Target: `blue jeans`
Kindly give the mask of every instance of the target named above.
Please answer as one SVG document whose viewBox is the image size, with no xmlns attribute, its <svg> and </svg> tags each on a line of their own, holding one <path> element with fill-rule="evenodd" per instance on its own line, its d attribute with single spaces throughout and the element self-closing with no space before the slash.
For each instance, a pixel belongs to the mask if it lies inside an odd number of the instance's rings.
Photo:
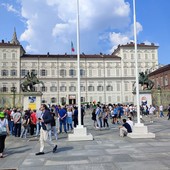
<svg viewBox="0 0 170 170">
<path fill-rule="evenodd" d="M 62 131 L 62 125 L 64 125 L 64 130 L 67 134 L 66 125 L 66 118 L 62 120 L 60 118 L 60 134 Z"/>
<path fill-rule="evenodd" d="M 164 117 L 163 111 L 160 111 L 160 117 Z"/>
<path fill-rule="evenodd" d="M 10 135 L 13 135 L 14 133 L 14 122 L 13 121 L 9 121 L 9 123 Z"/>
</svg>

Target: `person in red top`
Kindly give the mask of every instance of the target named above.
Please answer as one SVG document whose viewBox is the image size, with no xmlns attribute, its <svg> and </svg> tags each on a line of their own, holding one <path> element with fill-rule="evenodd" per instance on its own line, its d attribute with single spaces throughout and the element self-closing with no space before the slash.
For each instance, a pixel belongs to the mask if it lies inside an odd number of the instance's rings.
<svg viewBox="0 0 170 170">
<path fill-rule="evenodd" d="M 36 110 L 33 110 L 33 111 L 30 116 L 30 134 L 31 136 L 34 135 L 34 130 L 36 127 L 37 118 L 36 115 Z"/>
</svg>

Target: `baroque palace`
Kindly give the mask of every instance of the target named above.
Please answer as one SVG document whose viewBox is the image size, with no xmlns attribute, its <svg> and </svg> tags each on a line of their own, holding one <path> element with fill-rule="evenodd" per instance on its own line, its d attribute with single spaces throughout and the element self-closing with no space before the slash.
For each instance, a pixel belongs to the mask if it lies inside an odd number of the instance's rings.
<svg viewBox="0 0 170 170">
<path fill-rule="evenodd" d="M 27 54 L 17 38 L 15 30 L 11 42 L 4 42 L 4 39 L 0 43 L 0 107 L 5 106 L 5 107 L 22 106 L 22 100 L 23 93 L 21 89 L 20 84 L 24 81 L 24 77 L 28 71 L 32 71 L 37 74 L 38 79 L 44 83 L 45 87 L 40 84 L 36 85 L 36 91 L 41 91 L 43 94 L 42 99 L 42 103 L 53 104 L 60 104 L 64 103 L 69 104 L 77 104 L 77 55 L 71 55 L 67 54 L 61 55 L 57 55 L 48 53 L 43 55 L 35 54 Z M 93 101 L 104 103 L 123 103 L 128 104 L 133 103 L 134 99 L 132 92 L 133 88 L 133 84 L 135 81 L 135 62 L 134 43 L 131 42 L 125 45 L 119 45 L 115 51 L 111 55 L 101 54 L 103 53 L 90 55 L 82 53 L 80 56 L 80 71 L 81 83 L 80 87 L 81 91 L 81 102 L 95 102 Z M 138 49 L 138 66 L 139 72 L 154 69 L 158 64 L 158 46 L 153 44 L 149 45 L 142 43 L 137 45 Z"/>
</svg>

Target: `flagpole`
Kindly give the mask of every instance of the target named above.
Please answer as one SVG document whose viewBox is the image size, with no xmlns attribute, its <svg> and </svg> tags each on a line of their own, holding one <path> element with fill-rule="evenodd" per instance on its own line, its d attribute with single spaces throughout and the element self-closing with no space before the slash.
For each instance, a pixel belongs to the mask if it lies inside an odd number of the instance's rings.
<svg viewBox="0 0 170 170">
<path fill-rule="evenodd" d="M 74 130 L 73 134 L 68 134 L 68 140 L 71 141 L 76 141 L 89 140 L 93 140 L 93 136 L 89 133 L 88 135 L 87 130 L 87 128 L 82 125 L 81 124 L 81 101 L 80 84 L 80 42 L 79 25 L 79 0 L 77 0 L 77 80 L 78 96 L 77 100 L 78 106 L 78 124 Z"/>
<path fill-rule="evenodd" d="M 78 74 L 77 79 L 78 95 L 78 100 L 77 98 L 78 102 L 78 125 L 81 126 L 81 100 L 80 85 L 80 35 L 79 31 L 80 33 L 79 28 L 79 0 L 77 0 L 77 76 Z"/>
<path fill-rule="evenodd" d="M 134 127 L 133 125 L 132 133 L 128 133 L 128 135 L 127 136 L 131 138 L 155 138 L 155 134 L 153 133 L 149 133 L 146 125 L 145 127 L 143 123 L 140 123 L 140 107 L 139 103 L 140 105 L 139 94 L 139 86 L 138 69 L 138 64 L 137 47 L 137 41 L 136 24 L 136 17 L 135 0 L 133 0 L 133 12 L 134 16 L 133 14 L 134 24 L 134 38 L 135 60 L 136 80 L 136 100 L 137 104 L 136 102 L 137 110 L 137 123 L 135 123 Z"/>
<path fill-rule="evenodd" d="M 136 76 L 135 74 L 136 78 L 136 94 L 137 110 L 137 123 L 140 124 L 140 111 L 139 102 L 140 104 L 139 97 L 139 82 L 138 73 L 139 75 L 138 70 L 138 64 L 137 49 L 137 38 L 136 23 L 136 7 L 135 0 L 133 0 L 133 11 L 134 17 L 133 15 L 134 23 L 134 36 L 135 52 L 135 64 Z"/>
</svg>

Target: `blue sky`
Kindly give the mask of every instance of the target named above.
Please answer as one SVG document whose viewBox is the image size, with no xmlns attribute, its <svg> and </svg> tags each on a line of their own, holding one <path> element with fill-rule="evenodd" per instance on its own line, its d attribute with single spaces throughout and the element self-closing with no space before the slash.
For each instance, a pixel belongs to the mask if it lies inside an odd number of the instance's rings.
<svg viewBox="0 0 170 170">
<path fill-rule="evenodd" d="M 25 49 L 27 53 L 43 54 L 49 52 L 52 54 L 58 54 L 71 53 L 71 40 L 73 43 L 76 50 L 76 4 L 77 0 L 28 0 L 0 0 L 0 39 L 4 39 L 6 41 L 10 41 L 15 27 L 17 32 L 18 38 Z M 80 8 L 80 53 L 84 52 L 86 54 L 97 54 L 101 52 L 105 54 L 111 54 L 118 44 L 125 44 L 133 39 L 133 15 L 132 0 L 79 0 Z M 170 59 L 169 55 L 170 51 L 170 36 L 169 32 L 170 28 L 170 24 L 169 20 L 170 16 L 170 0 L 136 0 L 137 34 L 138 43 L 146 42 L 147 44 L 154 43 L 159 46 L 159 64 L 170 64 Z"/>
</svg>

